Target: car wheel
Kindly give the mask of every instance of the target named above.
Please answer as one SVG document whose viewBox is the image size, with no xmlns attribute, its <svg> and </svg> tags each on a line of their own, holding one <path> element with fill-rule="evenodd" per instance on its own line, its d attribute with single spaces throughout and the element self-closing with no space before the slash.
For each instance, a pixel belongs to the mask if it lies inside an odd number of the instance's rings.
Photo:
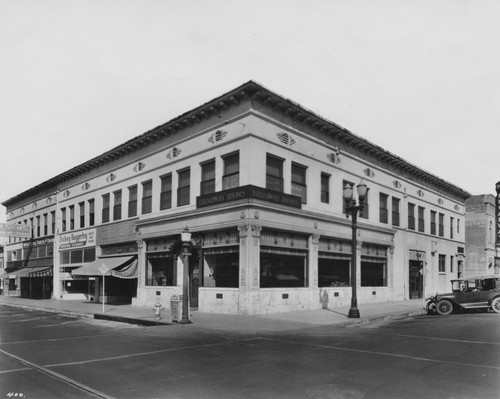
<svg viewBox="0 0 500 399">
<path fill-rule="evenodd" d="M 453 305 L 450 301 L 446 300 L 441 300 L 437 302 L 436 306 L 436 310 L 438 314 L 443 315 L 448 315 L 452 313 L 453 309 Z"/>
<path fill-rule="evenodd" d="M 500 313 L 500 297 L 498 297 L 493 299 L 491 307 L 496 313 Z"/>
</svg>

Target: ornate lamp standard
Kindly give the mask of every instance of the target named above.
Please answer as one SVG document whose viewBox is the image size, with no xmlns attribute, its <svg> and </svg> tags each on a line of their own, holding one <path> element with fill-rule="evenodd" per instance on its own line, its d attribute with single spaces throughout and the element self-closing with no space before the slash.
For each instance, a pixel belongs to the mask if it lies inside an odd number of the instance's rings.
<svg viewBox="0 0 500 399">
<path fill-rule="evenodd" d="M 183 265 L 183 288 L 182 311 L 182 318 L 179 322 L 179 324 L 188 324 L 192 323 L 189 318 L 189 257 L 191 254 L 191 234 L 187 226 L 181 234 L 182 247 Z"/>
<path fill-rule="evenodd" d="M 343 197 L 345 201 L 347 214 L 347 219 L 351 214 L 352 226 L 352 248 L 351 271 L 351 283 L 352 291 L 351 306 L 348 315 L 349 318 L 360 318 L 360 313 L 357 307 L 357 228 L 357 219 L 358 213 L 364 209 L 364 202 L 367 190 L 366 184 L 361 180 L 357 187 L 359 201 L 359 205 L 356 204 L 356 201 L 353 197 L 353 187 L 348 184 L 345 185 L 343 191 Z"/>
</svg>

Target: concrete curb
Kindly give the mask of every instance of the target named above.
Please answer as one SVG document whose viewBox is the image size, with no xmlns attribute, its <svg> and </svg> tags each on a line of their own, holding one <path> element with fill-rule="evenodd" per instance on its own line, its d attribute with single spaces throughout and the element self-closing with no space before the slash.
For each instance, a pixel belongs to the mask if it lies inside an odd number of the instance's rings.
<svg viewBox="0 0 500 399">
<path fill-rule="evenodd" d="M 387 315 L 380 315 L 364 319 L 357 321 L 348 322 L 343 324 L 344 327 L 353 327 L 361 325 L 365 325 L 373 323 L 379 321 L 383 321 L 402 320 L 408 318 L 427 314 L 426 310 L 417 311 L 400 313 L 394 313 Z"/>
<path fill-rule="evenodd" d="M 143 326 L 160 326 L 173 325 L 178 323 L 173 323 L 122 316 L 114 315 L 106 315 L 99 313 L 94 313 L 80 312 L 61 309 L 57 309 L 38 306 L 7 303 L 2 303 L 1 306 L 24 309 L 29 309 L 58 314 L 70 317 L 79 318 L 85 318 L 118 322 Z M 357 320 L 345 321 L 323 325 L 333 326 L 347 328 L 366 325 L 380 321 L 402 320 L 408 318 L 428 314 L 424 309 L 421 310 L 406 312 L 395 312 L 384 314 L 375 315 L 372 317 L 362 318 Z M 195 322 L 194 325 L 204 325 L 201 323 L 199 324 Z"/>
<path fill-rule="evenodd" d="M 4 303 L 0 305 L 1 306 L 24 309 L 41 311 L 51 313 L 59 314 L 70 317 L 79 318 L 94 318 L 94 315 L 90 313 L 70 311 L 66 310 L 62 310 L 50 308 L 29 305 L 13 304 Z"/>
</svg>

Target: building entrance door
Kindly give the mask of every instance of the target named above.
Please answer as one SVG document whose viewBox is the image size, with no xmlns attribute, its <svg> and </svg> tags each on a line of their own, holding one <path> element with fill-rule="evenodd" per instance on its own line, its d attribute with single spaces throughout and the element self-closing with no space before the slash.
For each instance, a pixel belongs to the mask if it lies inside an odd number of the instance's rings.
<svg viewBox="0 0 500 399">
<path fill-rule="evenodd" d="M 423 297 L 423 262 L 415 260 L 410 260 L 409 271 L 409 285 L 410 289 L 409 294 L 409 299 L 418 299 Z"/>
</svg>

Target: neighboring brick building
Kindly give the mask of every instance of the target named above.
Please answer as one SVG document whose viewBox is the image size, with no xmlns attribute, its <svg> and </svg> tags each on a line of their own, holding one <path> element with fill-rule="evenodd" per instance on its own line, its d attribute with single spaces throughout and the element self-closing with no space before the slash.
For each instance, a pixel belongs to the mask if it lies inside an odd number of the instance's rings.
<svg viewBox="0 0 500 399">
<path fill-rule="evenodd" d="M 320 308 L 326 295 L 330 307 L 349 304 L 351 296 L 350 262 L 353 252 L 357 258 L 358 303 L 421 298 L 428 294 L 449 289 L 449 280 L 457 275 L 463 261 L 465 242 L 465 200 L 470 194 L 417 166 L 251 81 L 84 163 L 5 201 L 8 222 L 32 225 L 33 238 L 29 240 L 11 240 L 5 249 L 11 289 L 31 294 L 25 288 L 38 287 L 44 295 L 53 288 L 53 298 L 100 300 L 103 265 L 112 269 L 111 276 L 106 278 L 107 296 L 129 299 L 135 305 L 152 307 L 159 292 L 166 306 L 171 297 L 182 293 L 184 263 L 179 255 L 180 234 L 187 225 L 193 236 L 194 249 L 189 261 L 190 301 L 199 311 L 239 314 L 259 314 L 292 310 Z M 358 220 L 358 245 L 352 249 L 351 222 L 346 216 L 342 187 L 357 185 L 362 178 L 368 188 L 365 208 Z M 48 276 L 53 276 L 53 287 L 46 284 Z"/>
<path fill-rule="evenodd" d="M 466 245 L 466 254 L 465 267 L 463 273 L 463 277 L 467 277 L 494 273 L 495 259 L 495 196 L 488 194 L 470 196 L 466 201 L 465 237 Z"/>
</svg>

